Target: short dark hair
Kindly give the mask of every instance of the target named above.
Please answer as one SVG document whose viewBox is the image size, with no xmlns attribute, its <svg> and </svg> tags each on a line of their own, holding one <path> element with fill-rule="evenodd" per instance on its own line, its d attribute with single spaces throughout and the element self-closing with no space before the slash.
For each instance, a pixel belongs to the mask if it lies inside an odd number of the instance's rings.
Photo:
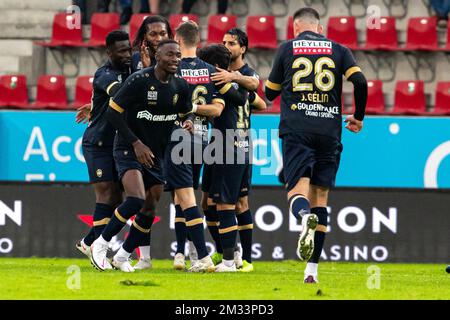
<svg viewBox="0 0 450 320">
<path fill-rule="evenodd" d="M 176 32 L 177 36 L 181 37 L 186 45 L 192 47 L 196 47 L 200 41 L 199 28 L 197 24 L 193 21 L 189 20 L 180 24 L 176 30 Z"/>
<path fill-rule="evenodd" d="M 158 43 L 157 50 L 158 50 L 162 47 L 167 44 L 174 44 L 178 45 L 180 44 L 176 41 L 172 39 L 167 39 L 163 40 Z"/>
<path fill-rule="evenodd" d="M 309 18 L 313 18 L 319 21 L 320 21 L 320 17 L 319 13 L 314 9 L 309 7 L 305 7 L 298 10 L 294 13 L 293 18 L 295 20 L 299 18 L 307 17 Z"/>
<path fill-rule="evenodd" d="M 109 32 L 106 38 L 106 46 L 107 48 L 111 48 L 116 42 L 120 41 L 124 41 L 128 40 L 129 42 L 129 36 L 127 32 L 120 30 L 116 30 Z"/>
<path fill-rule="evenodd" d="M 246 52 L 242 55 L 244 56 L 248 49 L 248 37 L 246 33 L 242 30 L 238 28 L 233 28 L 229 30 L 225 33 L 234 36 L 236 36 L 236 38 L 240 46 L 240 47 L 244 47 L 246 48 Z"/>
<path fill-rule="evenodd" d="M 198 50 L 197 55 L 200 59 L 214 66 L 218 66 L 223 69 L 228 69 L 231 59 L 231 53 L 224 45 L 220 44 L 213 44 L 202 48 Z"/>
<path fill-rule="evenodd" d="M 134 49 L 139 49 L 142 44 L 143 41 L 147 32 L 147 26 L 154 23 L 164 23 L 166 26 L 167 31 L 169 39 L 173 39 L 173 33 L 170 25 L 167 19 L 162 16 L 157 15 L 153 15 L 145 18 L 142 23 L 137 32 L 134 40 L 132 45 Z"/>
</svg>

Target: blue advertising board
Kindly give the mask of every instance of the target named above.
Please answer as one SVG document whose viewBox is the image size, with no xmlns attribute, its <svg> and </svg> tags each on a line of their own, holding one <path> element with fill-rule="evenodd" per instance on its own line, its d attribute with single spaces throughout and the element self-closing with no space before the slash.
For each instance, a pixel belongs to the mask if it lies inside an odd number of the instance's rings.
<svg viewBox="0 0 450 320">
<path fill-rule="evenodd" d="M 450 118 L 446 117 L 433 118 L 421 117 L 367 117 L 364 122 L 364 130 L 359 134 L 353 134 L 344 129 L 343 140 L 344 149 L 337 179 L 337 186 L 354 187 L 442 188 L 450 188 Z M 81 138 L 86 125 L 75 124 L 75 112 L 17 111 L 1 111 L 0 116 L 0 181 L 57 181 L 88 182 L 88 175 L 81 148 Z M 252 115 L 252 134 L 254 143 L 253 154 L 253 185 L 279 185 L 277 174 L 282 168 L 282 152 L 277 128 L 280 116 L 274 115 Z"/>
</svg>

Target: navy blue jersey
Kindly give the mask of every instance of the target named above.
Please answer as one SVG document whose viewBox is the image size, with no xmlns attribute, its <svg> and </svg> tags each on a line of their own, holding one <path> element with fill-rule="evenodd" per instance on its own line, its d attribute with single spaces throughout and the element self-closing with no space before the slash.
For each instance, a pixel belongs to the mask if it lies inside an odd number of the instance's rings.
<svg viewBox="0 0 450 320">
<path fill-rule="evenodd" d="M 91 106 L 90 119 L 89 125 L 85 131 L 83 138 L 84 143 L 96 144 L 102 146 L 112 146 L 113 144 L 115 134 L 115 130 L 106 119 L 104 115 L 108 107 L 110 98 L 109 93 L 110 90 L 115 84 L 124 82 L 130 74 L 129 67 L 124 70 L 115 70 L 109 61 L 96 71 L 93 82 L 93 93 Z"/>
<path fill-rule="evenodd" d="M 190 99 L 189 88 L 187 82 L 177 75 L 171 75 L 169 79 L 168 83 L 162 83 L 155 76 L 154 67 L 150 67 L 142 70 L 131 75 L 110 102 L 110 107 L 114 108 L 116 111 L 124 113 L 127 124 L 133 133 L 146 145 L 150 148 L 155 156 L 159 159 L 163 159 L 164 152 L 176 122 L 179 118 L 179 114 L 189 114 L 192 110 L 192 105 Z M 118 132 L 115 148 L 129 148 L 131 147 Z"/>
<path fill-rule="evenodd" d="M 143 69 L 143 65 L 141 61 L 141 59 L 140 52 L 138 51 L 134 53 L 133 54 L 131 60 L 132 60 L 132 64 L 131 62 L 132 67 L 132 71 L 133 73 L 139 71 Z M 151 63 L 150 67 L 156 65 L 156 59 L 153 57 L 151 57 Z"/>
<path fill-rule="evenodd" d="M 283 43 L 277 51 L 272 70 L 265 86 L 276 91 L 281 91 L 281 115 L 279 128 L 281 136 L 288 133 L 297 132 L 305 132 L 324 135 L 340 139 L 342 130 L 341 96 L 342 92 L 342 76 L 349 78 L 353 73 L 361 71 L 349 49 L 314 32 L 307 31 L 300 34 L 296 39 Z"/>
<path fill-rule="evenodd" d="M 210 104 L 216 102 L 218 102 L 224 105 L 226 104 L 218 92 L 214 84 L 210 78 L 210 75 L 216 71 L 215 67 L 207 63 L 196 57 L 194 58 L 182 58 L 179 68 L 179 75 L 188 82 L 192 101 L 195 104 Z M 197 115 L 194 120 L 194 125 L 195 129 L 194 133 L 196 138 L 195 141 L 201 141 L 207 144 L 208 140 L 208 118 L 204 116 L 199 116 Z"/>
<path fill-rule="evenodd" d="M 242 75 L 251 77 L 255 77 L 259 82 L 259 76 L 254 69 L 252 69 L 247 63 L 239 69 L 236 71 L 239 71 Z M 249 120 L 249 126 L 251 126 L 250 121 L 250 117 Z M 252 111 L 250 107 L 250 115 Z M 252 102 L 254 99 L 253 97 Z"/>
</svg>

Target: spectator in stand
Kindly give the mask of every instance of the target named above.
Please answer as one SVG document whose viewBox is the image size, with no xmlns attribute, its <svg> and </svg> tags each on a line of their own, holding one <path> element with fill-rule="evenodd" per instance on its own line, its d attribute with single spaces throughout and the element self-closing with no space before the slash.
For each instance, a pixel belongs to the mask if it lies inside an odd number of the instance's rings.
<svg viewBox="0 0 450 320">
<path fill-rule="evenodd" d="M 132 0 L 119 0 L 122 11 L 120 21 L 121 25 L 127 24 L 130 20 L 132 13 L 133 15 L 132 4 Z M 150 13 L 158 15 L 159 13 L 159 4 L 160 0 L 140 0 L 141 4 L 140 13 Z M 109 12 L 109 5 L 112 0 L 99 0 L 98 5 L 98 12 Z"/>
<path fill-rule="evenodd" d="M 448 18 L 450 11 L 450 0 L 431 0 L 431 5 L 435 11 L 437 15 L 438 19 L 438 26 L 441 27 L 445 27 L 447 26 Z"/>
<path fill-rule="evenodd" d="M 195 4 L 196 0 L 183 0 L 182 7 L 182 13 L 185 14 L 189 14 L 194 4 Z M 218 6 L 218 14 L 226 14 L 226 13 L 228 6 L 228 0 L 217 0 Z"/>
</svg>

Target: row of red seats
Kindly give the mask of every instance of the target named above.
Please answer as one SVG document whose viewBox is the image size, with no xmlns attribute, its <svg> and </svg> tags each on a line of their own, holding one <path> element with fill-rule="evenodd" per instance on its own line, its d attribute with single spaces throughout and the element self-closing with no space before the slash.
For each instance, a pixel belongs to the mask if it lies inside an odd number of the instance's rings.
<svg viewBox="0 0 450 320">
<path fill-rule="evenodd" d="M 26 80 L 25 75 L 5 75 L 0 77 L 0 107 L 12 107 L 28 109 L 72 109 L 80 106 L 84 104 L 90 103 L 92 94 L 92 85 L 93 77 L 89 76 L 81 76 L 77 78 L 75 93 L 75 101 L 71 104 L 68 103 L 66 90 L 65 77 L 60 75 L 43 75 L 38 78 L 37 89 L 36 102 L 31 104 L 29 102 Z M 383 83 L 379 80 L 373 80 L 368 82 L 368 91 L 367 114 L 396 114 L 425 115 L 429 114 L 426 109 L 426 101 L 423 81 L 398 81 L 396 85 L 394 107 L 392 111 L 388 112 L 386 110 L 383 92 Z M 436 87 L 435 102 L 435 106 L 434 111 L 430 114 L 440 115 L 450 115 L 450 82 L 439 82 Z M 279 112 L 280 106 L 280 99 L 278 98 L 267 112 Z M 263 83 L 261 80 L 258 94 L 262 97 L 264 96 L 263 87 Z"/>
<path fill-rule="evenodd" d="M 368 82 L 368 99 L 366 109 L 366 113 L 372 115 L 450 115 L 450 82 L 438 82 L 435 91 L 435 106 L 432 112 L 427 111 L 426 103 L 426 99 L 423 81 L 398 81 L 396 84 L 394 102 L 394 106 L 391 111 L 387 111 L 383 91 L 383 84 L 381 80 L 372 80 Z M 266 112 L 271 113 L 276 113 L 280 112 L 280 98 L 278 97 Z M 263 83 L 261 80 L 259 90 L 259 95 L 263 94 Z M 355 103 L 353 99 L 353 108 L 355 107 Z"/>
<path fill-rule="evenodd" d="M 363 48 L 358 46 L 358 41 L 355 17 L 349 16 L 345 17 L 333 17 L 329 18 L 327 37 L 356 50 L 426 50 L 437 51 L 441 50 L 450 51 L 450 23 L 448 29 L 448 40 L 445 48 L 438 48 L 437 21 L 436 17 L 423 17 L 411 18 L 408 23 L 406 47 L 399 48 L 396 25 L 396 19 L 392 17 L 382 17 L 366 30 L 366 44 Z M 51 42 L 37 42 L 45 46 L 92 46 L 104 46 L 106 35 L 113 30 L 120 29 L 119 15 L 115 13 L 96 13 L 92 16 L 91 25 L 91 39 L 87 42 L 83 42 L 81 28 L 74 28 L 74 22 L 80 17 L 75 14 L 57 13 L 54 18 Z M 278 45 L 274 16 L 248 16 L 246 22 L 250 48 L 262 48 L 275 49 Z M 210 15 L 208 22 L 208 30 L 207 43 L 221 43 L 224 33 L 229 29 L 237 26 L 235 15 Z M 191 14 L 187 15 L 177 14 L 170 16 L 169 21 L 173 29 L 183 21 L 191 20 L 199 22 L 199 16 Z M 139 27 L 148 14 L 134 14 L 130 21 L 130 39 L 134 38 Z M 289 17 L 287 25 L 287 39 L 293 39 L 293 18 Z"/>
</svg>

